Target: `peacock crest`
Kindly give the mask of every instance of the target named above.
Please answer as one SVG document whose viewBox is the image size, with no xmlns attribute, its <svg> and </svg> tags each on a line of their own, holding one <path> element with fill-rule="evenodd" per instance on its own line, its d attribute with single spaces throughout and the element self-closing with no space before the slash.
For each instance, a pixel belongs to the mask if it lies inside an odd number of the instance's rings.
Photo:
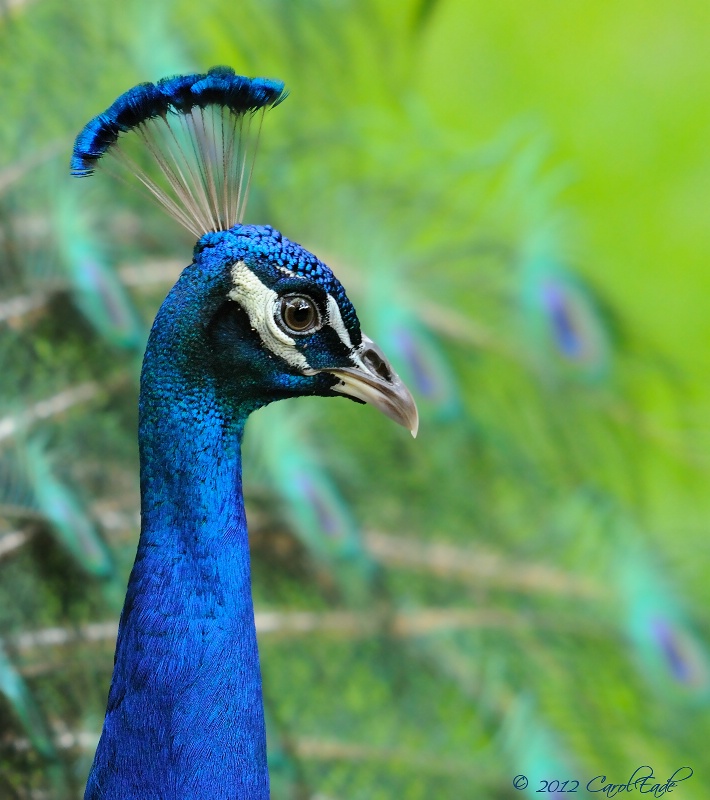
<svg viewBox="0 0 710 800">
<path fill-rule="evenodd" d="M 71 163 L 72 175 L 79 177 L 91 176 L 99 163 L 117 167 L 119 177 L 132 174 L 168 213 L 196 237 L 210 231 L 226 230 L 243 221 L 263 117 L 265 110 L 282 102 L 286 97 L 283 81 L 238 76 L 230 67 L 213 67 L 208 72 L 164 78 L 156 83 L 142 83 L 122 94 L 108 109 L 91 120 L 77 136 Z"/>
</svg>

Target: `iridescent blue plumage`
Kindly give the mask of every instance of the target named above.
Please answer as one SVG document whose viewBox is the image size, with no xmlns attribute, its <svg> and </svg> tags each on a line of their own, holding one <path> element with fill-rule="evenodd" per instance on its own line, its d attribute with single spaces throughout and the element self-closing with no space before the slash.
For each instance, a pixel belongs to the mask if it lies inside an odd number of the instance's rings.
<svg viewBox="0 0 710 800">
<path fill-rule="evenodd" d="M 238 261 L 250 262 L 271 285 L 290 278 L 282 272 L 282 264 L 312 264 L 320 282 L 330 286 L 335 279 L 329 269 L 270 228 L 240 226 L 231 231 L 205 235 L 196 248 L 195 258 L 168 296 L 153 325 L 142 373 L 139 437 L 141 450 L 142 534 L 122 617 L 105 726 L 86 798 L 268 798 L 266 750 L 258 656 L 251 598 L 248 542 L 241 487 L 240 443 L 247 414 L 259 406 L 288 394 L 328 394 L 333 381 L 326 375 L 301 376 L 288 373 L 266 352 L 243 312 L 227 299 L 231 286 L 231 266 Z"/>
<path fill-rule="evenodd" d="M 134 88 L 88 125 L 76 140 L 74 174 L 89 174 L 97 158 L 117 148 L 118 134 L 135 128 L 168 186 L 161 189 L 149 175 L 136 170 L 136 176 L 179 222 L 200 234 L 192 259 L 162 305 L 151 330 L 142 368 L 139 413 L 142 524 L 140 539 L 119 628 L 115 664 L 104 727 L 86 790 L 86 800 L 228 800 L 266 800 L 269 790 L 260 670 L 251 594 L 249 550 L 241 480 L 241 439 L 249 413 L 278 399 L 304 395 L 343 396 L 372 404 L 416 433 L 417 415 L 413 399 L 375 344 L 361 333 L 358 318 L 340 283 L 322 261 L 269 226 L 240 225 L 250 171 L 243 147 L 241 118 L 282 98 L 282 83 L 240 77 L 222 67 L 204 75 L 178 77 Z M 160 129 L 166 140 L 147 132 L 147 123 L 167 111 L 182 122 Z M 232 115 L 226 129 L 223 109 Z"/>
<path fill-rule="evenodd" d="M 344 322 L 350 333 L 354 344 L 360 344 L 361 337 L 356 313 L 341 284 L 334 275 L 331 269 L 303 247 L 287 239 L 278 230 L 268 226 L 240 226 L 234 229 L 239 234 L 235 236 L 225 236 L 222 232 L 208 233 L 196 244 L 195 254 L 209 248 L 217 248 L 224 252 L 224 259 L 231 259 L 232 263 L 243 260 L 259 272 L 259 276 L 271 286 L 286 273 L 309 279 L 336 299 Z"/>
</svg>

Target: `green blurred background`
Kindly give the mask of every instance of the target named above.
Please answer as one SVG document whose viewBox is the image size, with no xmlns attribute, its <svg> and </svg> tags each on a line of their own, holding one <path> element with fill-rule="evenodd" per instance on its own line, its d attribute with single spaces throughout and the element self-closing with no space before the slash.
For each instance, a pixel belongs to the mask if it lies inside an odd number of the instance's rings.
<svg viewBox="0 0 710 800">
<path fill-rule="evenodd" d="M 272 224 L 322 257 L 345 283 L 368 333 L 382 345 L 419 399 L 422 421 L 416 442 L 367 407 L 310 399 L 261 410 L 247 426 L 245 479 L 275 799 L 524 798 L 548 782 L 553 797 L 600 774 L 619 784 L 646 763 L 662 784 L 681 766 L 695 771 L 675 789 L 679 798 L 705 798 L 710 780 L 710 635 L 707 516 L 708 322 L 710 65 L 706 55 L 710 10 L 705 2 L 475 3 L 462 0 L 262 0 L 125 2 L 0 2 L 0 568 L 0 798 L 80 798 L 101 724 L 111 668 L 115 627 L 138 533 L 136 413 L 138 363 L 152 317 L 194 243 L 143 196 L 104 176 L 73 182 L 66 173 L 73 138 L 84 123 L 136 82 L 227 63 L 241 73 L 284 78 L 292 96 L 266 116 L 247 220 Z M 521 773 L 531 781 L 526 791 L 512 787 Z"/>
</svg>

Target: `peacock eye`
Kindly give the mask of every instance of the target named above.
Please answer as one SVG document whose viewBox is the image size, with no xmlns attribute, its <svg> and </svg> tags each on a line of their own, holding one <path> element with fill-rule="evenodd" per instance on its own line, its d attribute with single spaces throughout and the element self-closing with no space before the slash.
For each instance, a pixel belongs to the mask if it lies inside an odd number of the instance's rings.
<svg viewBox="0 0 710 800">
<path fill-rule="evenodd" d="M 280 314 L 281 322 L 287 331 L 300 334 L 312 332 L 320 327 L 321 322 L 318 308 L 312 299 L 303 295 L 287 295 L 281 298 Z"/>
</svg>

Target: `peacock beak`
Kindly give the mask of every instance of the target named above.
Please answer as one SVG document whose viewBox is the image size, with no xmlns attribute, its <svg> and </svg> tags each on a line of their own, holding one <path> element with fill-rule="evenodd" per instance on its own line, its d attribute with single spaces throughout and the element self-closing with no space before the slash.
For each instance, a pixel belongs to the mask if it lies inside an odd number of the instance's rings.
<svg viewBox="0 0 710 800">
<path fill-rule="evenodd" d="M 372 405 L 377 408 L 388 417 L 406 428 L 416 437 L 419 423 L 417 406 L 409 390 L 391 366 L 381 349 L 366 336 L 362 335 L 362 342 L 353 359 L 355 366 L 346 368 L 327 370 L 339 380 L 331 389 Z"/>
</svg>

